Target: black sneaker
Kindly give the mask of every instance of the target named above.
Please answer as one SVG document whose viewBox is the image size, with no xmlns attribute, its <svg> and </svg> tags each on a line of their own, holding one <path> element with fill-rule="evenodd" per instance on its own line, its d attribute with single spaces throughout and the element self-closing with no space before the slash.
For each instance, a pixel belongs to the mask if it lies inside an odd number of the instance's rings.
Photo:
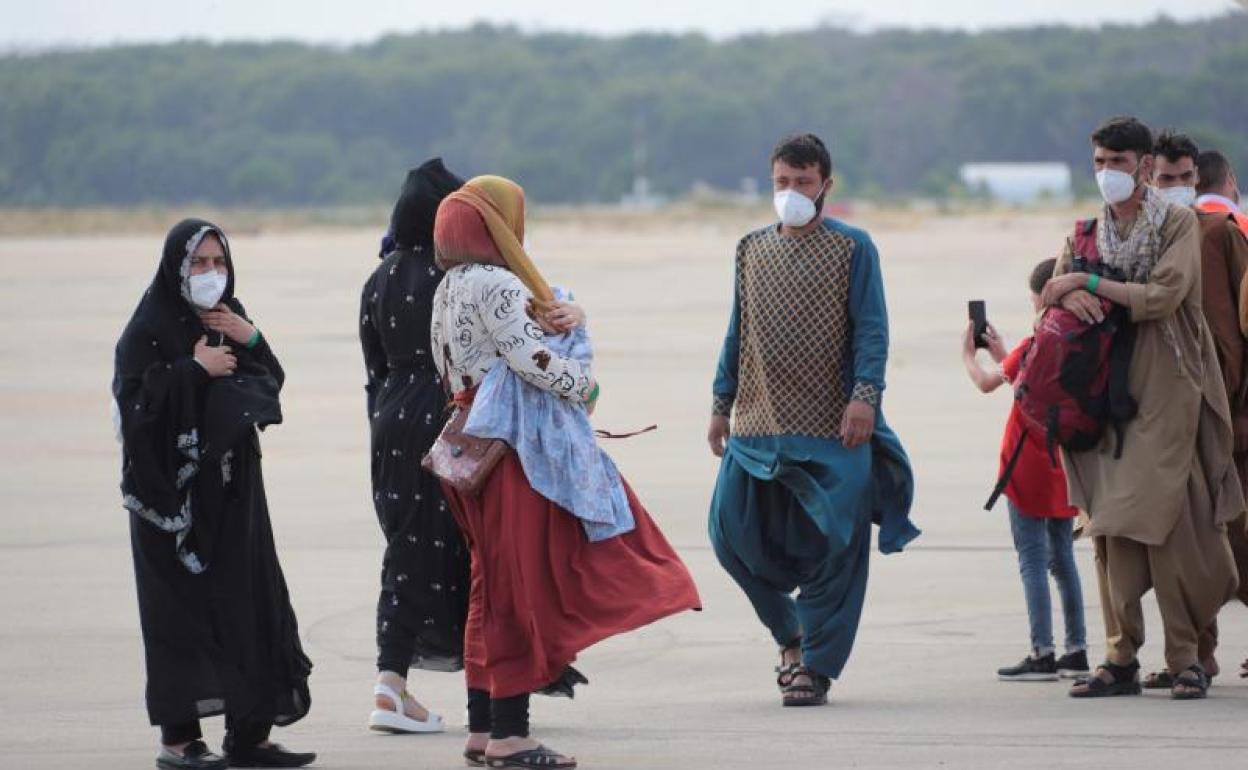
<svg viewBox="0 0 1248 770">
<path fill-rule="evenodd" d="M 1057 681 L 1059 678 L 1054 654 L 1050 653 L 1041 657 L 1029 656 L 1017 665 L 1012 667 L 998 669 L 998 678 L 1003 681 Z"/>
<path fill-rule="evenodd" d="M 1056 669 L 1060 678 L 1067 679 L 1076 679 L 1088 675 L 1090 671 L 1085 650 L 1080 650 L 1063 656 L 1056 661 Z"/>
</svg>

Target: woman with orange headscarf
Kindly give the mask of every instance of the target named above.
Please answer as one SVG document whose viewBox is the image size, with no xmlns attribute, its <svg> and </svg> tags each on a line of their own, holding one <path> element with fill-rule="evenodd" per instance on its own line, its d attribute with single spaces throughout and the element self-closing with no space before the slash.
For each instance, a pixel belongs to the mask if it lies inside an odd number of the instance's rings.
<svg viewBox="0 0 1248 770">
<path fill-rule="evenodd" d="M 688 571 L 631 490 L 625 487 L 635 526 L 626 533 L 591 543 L 578 519 L 533 489 L 515 452 L 510 450 L 494 469 L 478 495 L 466 495 L 445 484 L 444 490 L 471 552 L 471 586 L 464 655 L 469 691 L 470 737 L 465 755 L 471 763 L 503 768 L 573 768 L 577 761 L 547 749 L 528 735 L 528 694 L 563 684 L 577 653 L 597 642 L 701 604 Z M 431 342 L 442 374 L 460 408 L 470 408 L 478 386 L 494 366 L 507 366 L 524 382 L 554 397 L 589 407 L 598 394 L 590 362 L 557 354 L 544 342 L 547 334 L 564 330 L 555 322 L 567 313 L 524 250 L 524 198 L 522 189 L 511 180 L 491 176 L 475 178 L 440 204 L 433 235 L 438 265 L 447 272 L 435 295 Z"/>
</svg>

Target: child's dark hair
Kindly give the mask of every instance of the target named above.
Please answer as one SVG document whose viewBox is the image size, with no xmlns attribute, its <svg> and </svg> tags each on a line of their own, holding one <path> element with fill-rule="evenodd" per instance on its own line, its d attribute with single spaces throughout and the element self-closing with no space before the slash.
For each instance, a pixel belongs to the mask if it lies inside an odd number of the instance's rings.
<svg viewBox="0 0 1248 770">
<path fill-rule="evenodd" d="M 1057 261 L 1054 257 L 1042 261 L 1034 267 L 1029 278 L 1029 286 L 1031 291 L 1036 294 L 1041 294 L 1046 284 L 1053 276 Z"/>
</svg>

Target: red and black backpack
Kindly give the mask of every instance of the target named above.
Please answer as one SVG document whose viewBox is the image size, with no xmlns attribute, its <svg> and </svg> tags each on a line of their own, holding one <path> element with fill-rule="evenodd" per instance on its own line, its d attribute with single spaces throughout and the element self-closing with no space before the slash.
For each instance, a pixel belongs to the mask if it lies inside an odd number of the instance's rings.
<svg viewBox="0 0 1248 770">
<path fill-rule="evenodd" d="M 1044 434 L 1051 462 L 1057 466 L 1057 446 L 1070 451 L 1086 451 L 1098 445 L 1107 429 L 1114 429 L 1117 440 L 1115 458 L 1121 458 L 1126 423 L 1135 417 L 1139 406 L 1128 390 L 1128 375 L 1136 331 L 1126 308 L 1101 298 L 1104 320 L 1088 325 L 1062 306 L 1047 307 L 1037 324 L 1032 342 L 1024 354 L 1013 390 L 1025 429 L 985 508 L 990 509 L 1005 490 L 1028 434 L 1034 431 Z M 1097 219 L 1078 221 L 1072 243 L 1073 271 L 1097 274 L 1115 280 L 1123 280 L 1122 275 L 1102 262 L 1097 245 Z"/>
</svg>

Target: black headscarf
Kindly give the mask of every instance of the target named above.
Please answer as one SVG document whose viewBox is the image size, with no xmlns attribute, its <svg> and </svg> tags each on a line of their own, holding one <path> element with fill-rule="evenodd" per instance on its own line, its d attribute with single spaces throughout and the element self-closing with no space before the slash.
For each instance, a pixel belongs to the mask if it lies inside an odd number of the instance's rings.
<svg viewBox="0 0 1248 770">
<path fill-rule="evenodd" d="M 122 505 L 142 520 L 174 536 L 179 559 L 190 572 L 202 572 L 212 545 L 195 536 L 204 523 L 195 521 L 205 513 L 196 498 L 194 482 L 203 459 L 223 455 L 253 424 L 262 427 L 282 420 L 277 397 L 284 375 L 266 347 L 255 351 L 231 344 L 239 365 L 234 376 L 213 379 L 192 357 L 195 344 L 205 335 L 211 344 L 222 345 L 222 335 L 206 329 L 187 298 L 191 255 L 208 234 L 214 234 L 223 245 L 229 274 L 221 301 L 246 319 L 244 308 L 233 295 L 235 274 L 228 241 L 219 227 L 201 219 L 186 219 L 174 226 L 166 238 L 160 266 L 116 346 L 112 390 L 119 416 L 123 448 Z"/>
<path fill-rule="evenodd" d="M 432 158 L 417 168 L 409 171 L 392 213 L 390 226 L 395 248 L 409 250 L 419 247 L 431 250 L 433 246 L 433 225 L 438 206 L 442 199 L 462 186 L 465 181 L 445 168 L 441 158 Z"/>
</svg>

